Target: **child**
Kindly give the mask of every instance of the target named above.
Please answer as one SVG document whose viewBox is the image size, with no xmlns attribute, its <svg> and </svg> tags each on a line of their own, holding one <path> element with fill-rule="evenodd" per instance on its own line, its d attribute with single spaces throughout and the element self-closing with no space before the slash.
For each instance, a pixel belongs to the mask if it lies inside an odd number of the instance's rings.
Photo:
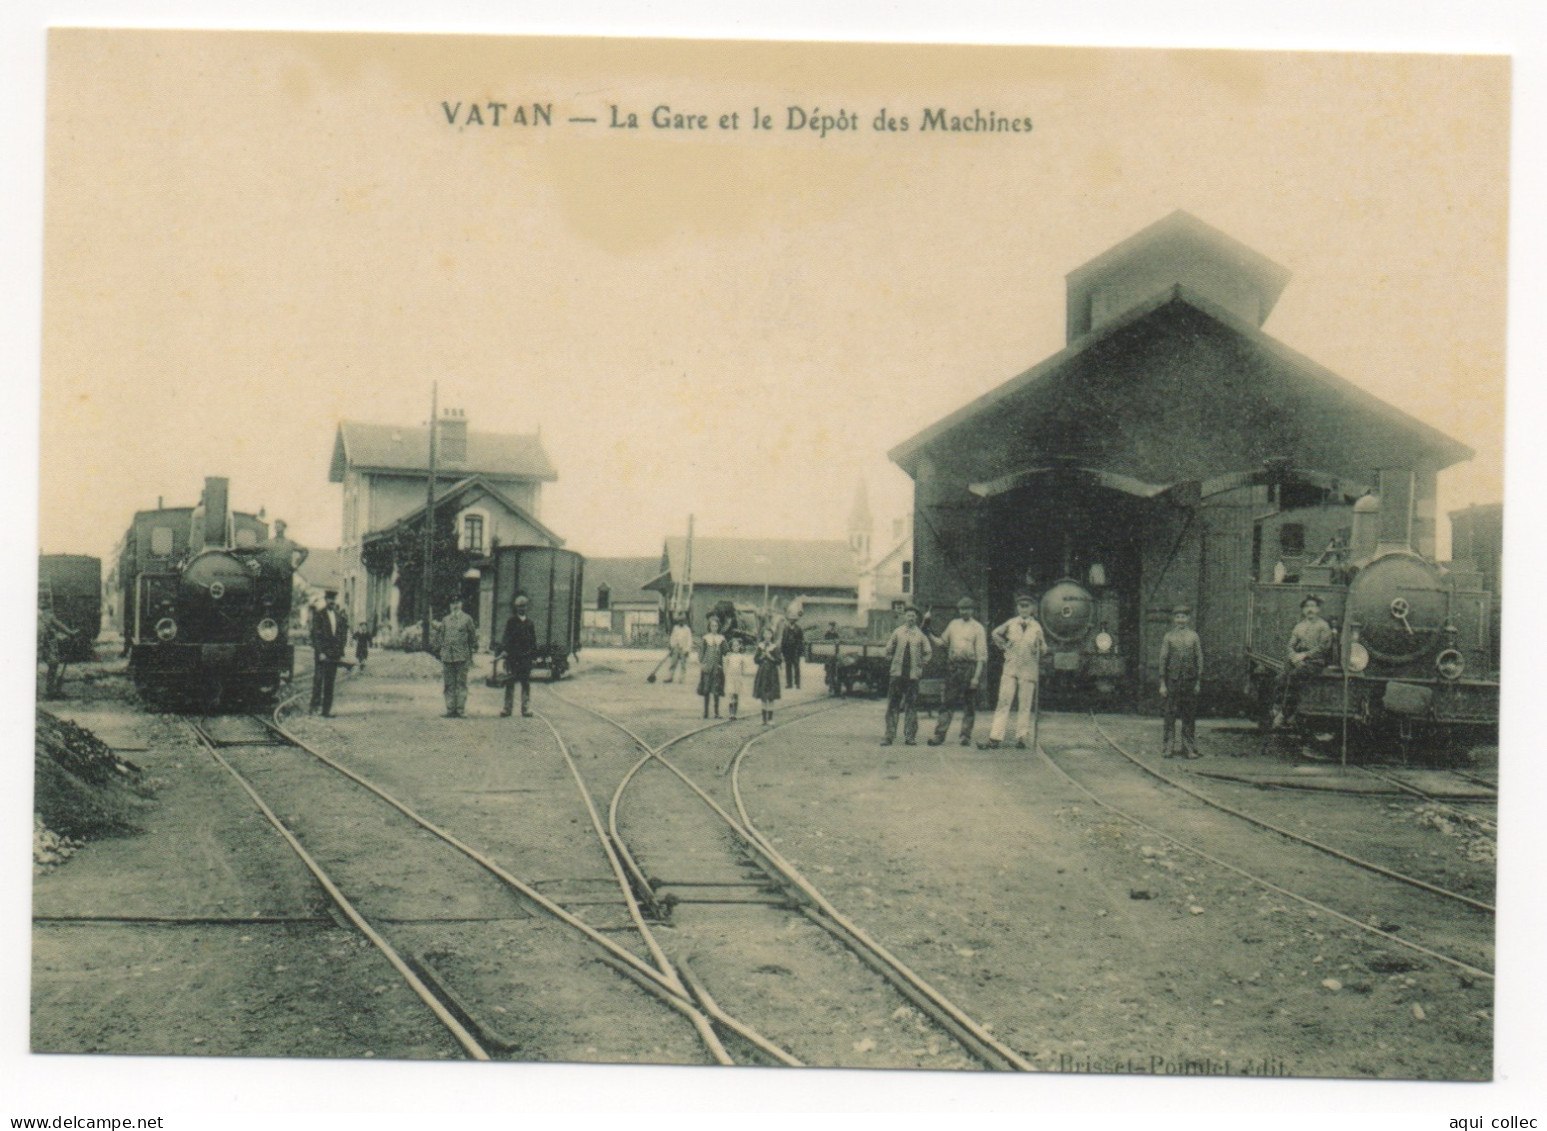
<svg viewBox="0 0 1547 1131">
<path fill-rule="evenodd" d="M 738 632 L 731 635 L 728 642 L 730 650 L 723 660 L 724 683 L 728 709 L 728 718 L 734 720 L 738 718 L 739 698 L 746 687 L 750 664 L 750 659 L 745 652 L 745 637 Z"/>
<path fill-rule="evenodd" d="M 707 620 L 707 630 L 702 639 L 700 660 L 701 672 L 698 690 L 704 701 L 704 718 L 710 718 L 710 702 L 712 697 L 715 718 L 720 718 L 720 699 L 724 691 L 724 675 L 722 664 L 726 639 L 719 631 L 720 622 L 718 617 L 710 615 Z"/>
<path fill-rule="evenodd" d="M 1163 757 L 1168 758 L 1183 756 L 1192 760 L 1199 757 L 1196 749 L 1195 722 L 1203 668 L 1203 655 L 1199 635 L 1191 627 L 1191 607 L 1178 605 L 1173 612 L 1173 627 L 1162 640 L 1159 659 L 1160 681 L 1159 690 L 1164 702 L 1163 727 Z M 1174 744 L 1177 716 L 1181 719 L 1180 748 Z"/>
<path fill-rule="evenodd" d="M 752 692 L 762 703 L 762 721 L 765 726 L 771 723 L 773 714 L 773 703 L 781 697 L 781 676 L 782 656 L 780 646 L 771 627 L 765 627 L 754 655 L 757 669 Z"/>
</svg>

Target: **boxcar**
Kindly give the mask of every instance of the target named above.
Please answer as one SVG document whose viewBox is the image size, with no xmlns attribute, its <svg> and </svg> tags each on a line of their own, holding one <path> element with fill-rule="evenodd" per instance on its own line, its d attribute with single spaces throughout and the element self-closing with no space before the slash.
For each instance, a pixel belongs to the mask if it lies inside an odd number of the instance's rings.
<svg viewBox="0 0 1547 1131">
<path fill-rule="evenodd" d="M 80 555 L 39 555 L 39 588 L 40 606 L 50 611 L 72 634 L 61 645 L 64 659 L 71 662 L 88 661 L 95 658 L 95 644 L 100 631 L 102 604 L 102 564 L 99 558 Z"/>
<path fill-rule="evenodd" d="M 523 593 L 528 599 L 528 615 L 534 623 L 539 656 L 533 667 L 547 669 L 552 680 L 560 680 L 579 651 L 584 558 L 573 551 L 541 546 L 500 546 L 493 551 L 494 601 L 490 647 L 498 646 L 515 597 Z"/>
</svg>

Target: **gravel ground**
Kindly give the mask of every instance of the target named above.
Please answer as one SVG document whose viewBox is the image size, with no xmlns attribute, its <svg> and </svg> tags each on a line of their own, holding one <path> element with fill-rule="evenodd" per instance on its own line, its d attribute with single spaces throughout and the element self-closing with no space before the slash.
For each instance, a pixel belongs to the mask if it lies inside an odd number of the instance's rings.
<svg viewBox="0 0 1547 1131">
<path fill-rule="evenodd" d="M 1277 895 L 1101 810 L 1042 759 L 1025 752 L 879 745 L 882 703 L 855 700 L 770 732 L 750 752 L 741 779 L 754 821 L 841 909 L 1006 1042 L 1046 1071 L 1486 1079 L 1491 1075 L 1491 981 L 1470 978 Z M 454 1045 L 363 940 L 333 924 L 313 881 L 229 779 L 166 722 L 95 691 L 91 703 L 61 703 L 97 717 L 156 785 L 140 832 L 90 844 L 34 882 L 33 1046 L 38 1051 L 432 1058 L 457 1055 Z M 427 881 L 442 859 L 358 796 L 327 790 L 328 774 L 289 752 L 247 750 L 238 757 L 406 945 L 429 959 L 513 1046 L 513 1058 L 702 1063 L 705 1058 L 686 1023 L 482 879 Z M 499 719 L 497 692 L 475 686 L 468 720 L 440 720 L 438 669 L 427 657 L 378 652 L 366 673 L 341 684 L 336 719 L 300 719 L 297 730 L 497 859 L 610 928 L 624 925 L 605 863 L 549 732 L 537 720 Z M 809 923 L 763 906 L 680 904 L 665 935 L 729 1009 L 786 1037 L 811 1064 L 966 1068 L 973 1064 Z M 1285 882 L 1288 868 L 1340 911 L 1401 927 L 1401 936 L 1465 944 L 1491 966 L 1491 933 L 1426 896 L 1310 853 L 1287 855 L 1282 837 L 1236 829 L 1104 750 L 1080 715 L 1046 717 L 1042 736 L 1052 755 L 1093 790 L 1112 792 L 1178 837 L 1196 832 L 1223 859 Z M 1416 797 L 1264 789 L 1200 776 L 1206 771 L 1281 776 L 1297 767 L 1264 759 L 1254 738 L 1205 725 L 1205 759 L 1173 768 L 1196 789 L 1369 858 L 1485 899 L 1492 893 L 1493 865 L 1475 846 L 1480 827 L 1444 828 Z M 589 651 L 559 692 L 619 717 L 657 744 L 698 724 L 700 703 L 687 687 L 644 683 L 657 654 Z M 644 775 L 624 812 L 644 854 L 674 860 L 709 834 L 659 770 Z M 705 779 L 759 725 L 753 717 L 682 746 L 683 769 Z M 819 669 L 807 667 L 805 690 L 780 703 L 779 722 L 822 698 Z M 576 733 L 575 714 L 539 686 L 534 704 Z M 1111 719 L 1118 742 L 1145 740 L 1157 723 Z M 725 844 L 701 878 L 729 878 Z M 596 759 L 621 756 L 589 729 Z"/>
</svg>

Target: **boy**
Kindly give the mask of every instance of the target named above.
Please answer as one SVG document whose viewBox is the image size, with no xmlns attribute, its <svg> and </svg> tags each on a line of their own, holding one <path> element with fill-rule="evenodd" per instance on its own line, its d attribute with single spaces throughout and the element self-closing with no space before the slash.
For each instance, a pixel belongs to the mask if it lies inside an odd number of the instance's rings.
<svg viewBox="0 0 1547 1131">
<path fill-rule="evenodd" d="M 1203 655 L 1200 638 L 1191 625 L 1191 608 L 1178 605 L 1173 611 L 1173 627 L 1162 640 L 1159 657 L 1160 691 L 1164 704 L 1163 743 L 1163 757 L 1170 758 L 1184 755 L 1190 759 L 1198 758 L 1195 742 L 1195 719 L 1203 666 Z M 1182 722 L 1180 751 L 1174 744 L 1176 721 L 1179 714 Z"/>
</svg>

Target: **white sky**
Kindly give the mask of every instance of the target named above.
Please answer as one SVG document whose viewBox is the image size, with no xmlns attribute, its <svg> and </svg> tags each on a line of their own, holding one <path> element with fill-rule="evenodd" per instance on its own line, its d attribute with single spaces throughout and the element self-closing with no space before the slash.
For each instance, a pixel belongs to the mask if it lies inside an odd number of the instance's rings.
<svg viewBox="0 0 1547 1131">
<path fill-rule="evenodd" d="M 1362 113 L 1359 91 L 1299 123 L 1284 121 L 1286 89 L 1250 114 L 1229 112 L 1218 97 L 1176 106 L 1165 83 L 1066 102 L 1038 95 L 1030 163 L 1010 166 L 1001 147 L 967 146 L 924 195 L 930 171 L 827 156 L 821 192 L 759 191 L 765 171 L 744 148 L 722 163 L 742 210 L 714 212 L 712 238 L 697 219 L 713 186 L 697 178 L 685 206 L 663 178 L 643 184 L 592 177 L 573 223 L 552 220 L 563 167 L 427 128 L 422 99 L 379 68 L 304 84 L 313 111 L 278 116 L 291 132 L 274 133 L 272 59 L 204 73 L 179 102 L 152 80 L 123 87 L 113 67 L 57 95 L 98 157 L 119 162 L 110 183 L 76 188 L 92 211 L 61 214 L 48 260 L 53 287 L 61 252 L 75 255 L 69 292 L 49 291 L 60 337 L 42 352 L 44 26 L 116 23 L 923 41 L 1207 45 L 1516 53 L 1510 439 L 1512 577 L 1530 579 L 1541 559 L 1542 288 L 1547 23 L 1538 4 L 1348 0 L 1150 5 L 1137 0 L 1011 6 L 984 0 L 746 5 L 703 0 L 437 3 L 270 0 L 213 5 L 195 0 L 21 0 L 0 9 L 0 83 L 8 96 L 0 184 L 11 301 L 0 308 L 13 394 L 4 422 L 16 524 L 52 551 L 106 552 L 136 508 L 194 497 L 203 474 L 230 473 L 238 504 L 287 515 L 313 545 L 336 538 L 339 495 L 324 479 L 335 419 L 422 420 L 432 378 L 479 428 L 542 427 L 562 479 L 549 492 L 544 516 L 586 553 L 649 553 L 695 509 L 705 533 L 837 534 L 859 474 L 868 475 L 878 520 L 908 497 L 881 453 L 940 415 L 1041 359 L 1062 343 L 1062 273 L 1175 207 L 1183 207 L 1295 271 L 1267 332 L 1483 451 L 1475 468 L 1442 482 L 1442 507 L 1499 498 L 1497 295 L 1447 225 L 1498 190 L 1446 158 L 1468 146 L 1462 90 L 1436 111 L 1453 132 L 1424 134 L 1432 161 L 1392 164 L 1402 123 Z M 973 1112 L 973 1125 L 1026 1127 L 1029 1118 L 1088 1126 L 1413 1128 L 1446 1126 L 1449 1115 L 1543 1115 L 1542 863 L 1540 739 L 1530 701 L 1547 623 L 1524 587 L 1506 634 L 1506 752 L 1497 1081 L 1491 1085 L 1228 1084 L 1111 1079 L 972 1080 L 911 1073 L 734 1073 L 303 1063 L 28 1056 L 26 810 L 30 761 L 2 759 L 5 824 L 0 1114 L 168 1113 L 167 1126 L 412 1128 L 453 1109 L 467 1125 L 507 1126 L 553 1110 L 610 1111 L 609 1119 L 687 1110 L 892 1111 L 887 1125 L 939 1124 L 932 1111 Z M 29 642 L 34 548 L 26 535 L 9 544 L 0 634 Z M 650 203 L 646 239 L 612 244 L 593 225 L 631 187 Z M 31 682 L 18 677 L 4 703 L 13 753 L 26 751 Z M 54 400 L 38 490 L 38 374 Z M 1037 162 L 1058 141 L 1086 149 L 1075 163 Z M 1413 395 L 1437 380 L 1443 407 L 1414 407 Z M 1071 169 L 1109 191 L 1065 191 Z M 86 390 L 88 406 L 63 404 L 66 386 Z M 1394 308 L 1412 333 L 1382 333 Z"/>
<path fill-rule="evenodd" d="M 480 40 L 63 32 L 56 38 L 49 110 L 44 293 L 42 547 L 105 555 L 135 508 L 193 503 L 204 475 L 229 475 L 236 505 L 289 518 L 293 535 L 316 547 L 338 544 L 341 494 L 325 477 L 338 418 L 412 424 L 427 417 L 431 382 L 481 430 L 542 430 L 560 479 L 547 490 L 543 518 L 574 547 L 590 554 L 651 553 L 694 512 L 701 534 L 839 538 L 858 479 L 867 479 L 880 529 L 910 506 L 910 482 L 884 458 L 888 448 L 1063 346 L 1065 273 L 1179 206 L 1290 268 L 1294 276 L 1266 329 L 1297 349 L 1478 449 L 1478 460 L 1445 476 L 1443 506 L 1501 497 L 1508 77 L 1498 62 L 1410 57 L 800 48 L 739 45 L 630 46 Z M 773 108 L 775 131 L 634 132 L 564 123 L 565 117 L 649 111 L 662 104 L 720 114 Z M 1032 135 L 884 135 L 869 128 L 882 106 L 919 124 L 920 106 L 1033 117 Z M 553 129 L 449 128 L 441 103 L 554 101 Z M 784 130 L 789 105 L 857 112 L 860 130 L 825 138 Z"/>
</svg>

